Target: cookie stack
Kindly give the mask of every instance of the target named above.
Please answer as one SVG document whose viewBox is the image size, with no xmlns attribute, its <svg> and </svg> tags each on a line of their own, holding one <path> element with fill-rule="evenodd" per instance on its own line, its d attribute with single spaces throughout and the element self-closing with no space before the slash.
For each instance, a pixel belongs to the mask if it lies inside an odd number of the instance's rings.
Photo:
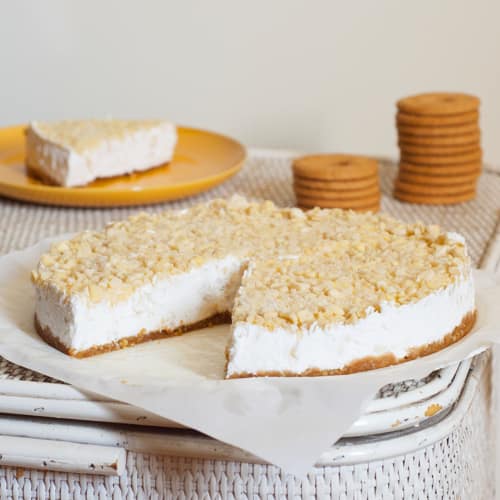
<svg viewBox="0 0 500 500">
<path fill-rule="evenodd" d="M 361 211 L 378 211 L 380 207 L 380 193 L 377 162 L 369 158 L 358 156 L 339 154 L 324 154 L 301 157 L 295 160 L 292 166 L 294 178 L 294 189 L 299 207 L 306 209 L 315 207 L 351 209 Z"/>
<path fill-rule="evenodd" d="M 479 99 L 472 95 L 453 93 L 427 93 L 401 99 L 397 104 L 398 110 L 397 117 L 398 143 L 401 150 L 399 172 L 396 182 L 394 194 L 400 200 L 413 203 L 436 204 L 454 204 L 470 200 L 475 197 L 477 180 L 481 172 L 482 160 L 482 153 L 480 145 L 479 112 Z"/>
</svg>

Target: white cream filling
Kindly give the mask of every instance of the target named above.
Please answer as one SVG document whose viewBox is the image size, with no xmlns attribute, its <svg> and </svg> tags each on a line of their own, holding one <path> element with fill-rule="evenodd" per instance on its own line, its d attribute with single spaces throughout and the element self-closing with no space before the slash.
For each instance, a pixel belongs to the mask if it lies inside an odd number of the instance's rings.
<svg viewBox="0 0 500 500">
<path fill-rule="evenodd" d="M 139 288 L 128 300 L 112 305 L 105 301 L 94 304 L 80 296 L 74 296 L 67 299 L 50 288 L 37 288 L 36 315 L 41 326 L 50 329 L 51 333 L 68 348 L 80 351 L 117 341 L 125 337 L 135 336 L 141 331 L 152 332 L 164 329 L 174 329 L 184 324 L 188 325 L 208 318 L 217 313 L 230 311 L 238 288 L 240 284 L 243 267 L 241 259 L 229 256 L 221 260 L 214 260 L 188 273 L 176 275 Z"/>
<path fill-rule="evenodd" d="M 414 303 L 400 306 L 388 303 L 382 304 L 381 312 L 369 311 L 366 317 L 354 324 L 334 325 L 324 328 L 314 325 L 306 329 L 286 330 L 282 328 L 272 331 L 260 326 L 242 322 L 232 325 L 232 344 L 230 349 L 227 376 L 242 374 L 256 374 L 264 372 L 286 372 L 299 374 L 309 369 L 332 370 L 341 368 L 356 360 L 369 356 L 375 356 L 392 353 L 398 358 L 403 358 L 411 348 L 442 340 L 445 335 L 450 333 L 459 325 L 466 314 L 475 310 L 475 295 L 471 271 L 453 284 Z"/>
<path fill-rule="evenodd" d="M 84 185 L 98 178 L 110 177 L 148 169 L 168 162 L 172 159 L 177 139 L 176 126 L 168 122 L 164 122 L 155 127 L 129 133 L 122 139 L 115 139 L 103 141 L 97 146 L 82 153 L 78 153 L 47 140 L 37 131 L 36 124 L 32 124 L 32 129 L 28 133 L 27 164 L 39 170 L 59 185 L 70 187 Z"/>
</svg>

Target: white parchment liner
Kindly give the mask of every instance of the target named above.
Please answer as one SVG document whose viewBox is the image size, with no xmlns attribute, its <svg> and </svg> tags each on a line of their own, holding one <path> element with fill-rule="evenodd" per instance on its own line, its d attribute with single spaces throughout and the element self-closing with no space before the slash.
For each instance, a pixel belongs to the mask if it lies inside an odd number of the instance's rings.
<svg viewBox="0 0 500 500">
<path fill-rule="evenodd" d="M 79 388 L 132 404 L 243 449 L 294 474 L 302 475 L 309 471 L 318 457 L 346 431 L 359 416 L 380 387 L 387 383 L 425 376 L 434 369 L 457 362 L 483 350 L 500 339 L 500 286 L 493 276 L 481 270 L 475 273 L 477 295 L 478 320 L 472 332 L 453 346 L 429 356 L 397 366 L 351 375 L 303 378 L 267 378 L 223 380 L 225 359 L 224 352 L 229 333 L 229 326 L 223 326 L 191 332 L 183 336 L 146 343 L 135 347 L 82 360 L 73 359 L 52 348 L 39 338 L 33 327 L 34 291 L 30 282 L 30 273 L 54 239 L 47 239 L 30 248 L 0 258 L 0 355 L 12 362 L 71 384 Z"/>
</svg>

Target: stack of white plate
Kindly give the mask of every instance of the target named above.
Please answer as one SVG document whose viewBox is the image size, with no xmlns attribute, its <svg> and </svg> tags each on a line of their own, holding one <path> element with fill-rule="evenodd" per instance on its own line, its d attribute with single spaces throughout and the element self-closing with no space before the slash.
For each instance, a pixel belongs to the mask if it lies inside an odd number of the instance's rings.
<svg viewBox="0 0 500 500">
<path fill-rule="evenodd" d="M 119 474 L 126 450 L 151 454 L 255 462 L 260 460 L 249 454 L 136 407 L 86 392 L 15 366 L 5 360 L 0 360 L 0 393 L 1 397 L 0 440 L 2 444 L 4 465 L 39 467 L 45 469 L 112 474 Z M 446 417 L 459 399 L 469 373 L 471 361 L 467 360 L 456 365 L 435 371 L 422 380 L 410 380 L 388 385 L 382 388 L 363 414 L 342 438 L 321 457 L 317 465 L 331 464 L 340 465 L 385 458 L 423 446 L 435 438 L 432 432 L 426 433 L 427 439 L 415 441 L 414 433 L 425 428 L 435 428 L 435 424 Z M 18 451 L 20 447 L 30 451 L 21 456 Z M 117 461 L 118 467 L 108 467 Z"/>
</svg>

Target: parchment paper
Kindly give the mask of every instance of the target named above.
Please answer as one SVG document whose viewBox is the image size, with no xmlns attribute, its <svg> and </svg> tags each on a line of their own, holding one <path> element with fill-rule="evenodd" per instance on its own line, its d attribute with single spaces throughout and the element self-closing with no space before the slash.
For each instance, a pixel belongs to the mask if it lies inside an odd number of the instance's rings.
<svg viewBox="0 0 500 500">
<path fill-rule="evenodd" d="M 12 362 L 71 384 L 79 388 L 132 404 L 243 449 L 296 475 L 303 475 L 309 471 L 321 453 L 342 436 L 363 411 L 378 389 L 387 383 L 412 378 L 421 378 L 435 369 L 459 361 L 482 351 L 500 340 L 500 285 L 493 276 L 483 271 L 477 271 L 475 275 L 477 293 L 478 319 L 473 331 L 458 343 L 435 354 L 397 366 L 356 374 L 330 377 L 266 378 L 223 380 L 224 352 L 229 333 L 229 326 L 223 326 L 191 332 L 182 336 L 147 343 L 131 348 L 81 360 L 71 358 L 51 347 L 39 338 L 33 327 L 34 293 L 29 277 L 40 256 L 55 239 L 49 239 L 25 250 L 0 257 L 0 355 Z"/>
</svg>

